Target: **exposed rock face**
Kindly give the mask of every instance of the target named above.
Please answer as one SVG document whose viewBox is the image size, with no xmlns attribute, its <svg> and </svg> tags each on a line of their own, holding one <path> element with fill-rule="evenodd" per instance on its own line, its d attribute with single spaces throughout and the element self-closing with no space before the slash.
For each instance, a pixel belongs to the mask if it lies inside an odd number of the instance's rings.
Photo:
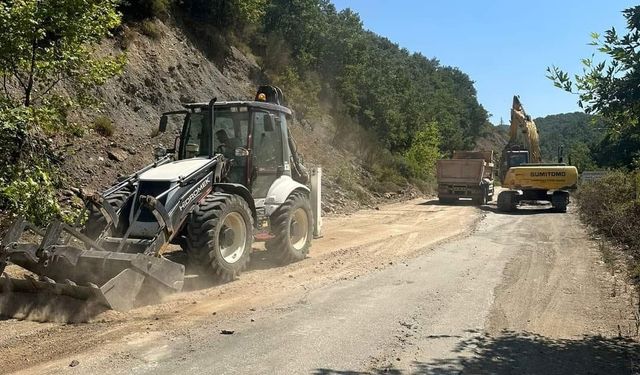
<svg viewBox="0 0 640 375">
<path fill-rule="evenodd" d="M 98 191 L 113 183 L 119 176 L 131 174 L 153 160 L 153 150 L 157 147 L 173 147 L 180 124 L 171 125 L 166 133 L 153 138 L 162 112 L 181 109 L 181 102 L 206 102 L 215 97 L 221 100 L 244 100 L 253 99 L 257 85 L 264 84 L 262 70 L 254 58 L 231 46 L 224 63 L 211 61 L 181 29 L 168 20 L 166 24 L 155 20 L 162 36 L 158 39 L 152 39 L 128 28 L 127 65 L 124 73 L 99 89 L 98 94 L 104 105 L 98 113 L 88 111 L 79 115 L 76 122 L 87 125 L 98 115 L 106 116 L 113 121 L 114 131 L 110 137 L 104 137 L 89 129 L 83 137 L 55 140 L 64 172 L 69 174 L 69 185 L 87 190 Z M 379 200 L 391 199 L 396 200 L 417 196 L 417 190 L 402 189 L 396 185 L 375 182 L 364 161 L 334 144 L 338 127 L 332 113 L 324 113 L 321 119 L 297 121 L 289 125 L 307 167 L 322 166 L 324 170 L 323 191 L 323 208 L 326 213 L 350 212 L 364 206 L 373 208 Z M 114 39 L 104 43 L 99 54 L 122 54 L 122 41 Z M 387 186 L 372 193 L 371 186 Z"/>
</svg>

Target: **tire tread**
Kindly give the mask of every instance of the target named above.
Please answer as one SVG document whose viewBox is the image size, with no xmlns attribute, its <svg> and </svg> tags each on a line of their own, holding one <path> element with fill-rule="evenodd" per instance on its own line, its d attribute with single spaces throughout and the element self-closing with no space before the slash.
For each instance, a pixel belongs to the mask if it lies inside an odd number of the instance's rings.
<svg viewBox="0 0 640 375">
<path fill-rule="evenodd" d="M 311 244 L 311 239 L 313 235 L 313 216 L 311 213 L 310 203 L 307 195 L 301 192 L 293 192 L 285 201 L 271 216 L 271 223 L 272 229 L 276 237 L 274 239 L 267 241 L 265 246 L 279 264 L 287 264 L 299 261 L 303 259 L 308 255 Z M 309 222 L 308 236 L 307 243 L 301 251 L 294 250 L 289 242 L 289 232 L 288 227 L 291 213 L 295 208 L 302 207 L 306 210 Z"/>
</svg>

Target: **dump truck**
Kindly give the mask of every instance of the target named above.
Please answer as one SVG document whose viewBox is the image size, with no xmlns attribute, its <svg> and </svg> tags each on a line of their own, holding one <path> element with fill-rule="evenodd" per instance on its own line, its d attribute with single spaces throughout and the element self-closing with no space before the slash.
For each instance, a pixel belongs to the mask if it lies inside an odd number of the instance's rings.
<svg viewBox="0 0 640 375">
<path fill-rule="evenodd" d="M 56 220 L 43 230 L 22 218 L 16 220 L 0 242 L 0 293 L 26 292 L 47 293 L 91 300 L 112 309 L 125 311 L 139 305 L 150 296 L 180 291 L 184 283 L 186 266 L 222 281 L 232 280 L 244 270 L 249 260 L 253 242 L 263 241 L 267 250 L 278 263 L 284 264 L 304 259 L 309 252 L 312 238 L 320 234 L 320 168 L 310 174 L 302 164 L 287 125 L 292 122 L 292 111 L 283 105 L 283 91 L 273 86 L 260 86 L 253 101 L 216 101 L 184 104 L 182 109 L 164 113 L 160 119 L 159 132 L 166 132 L 171 116 L 181 125 L 172 148 L 154 150 L 156 159 L 153 163 L 118 181 L 101 193 L 82 197 L 86 203 L 88 220 L 83 227 L 75 227 Z M 10 263 L 29 271 L 27 278 L 11 278 L 2 272 Z M 187 253 L 185 265 L 166 256 L 171 244 Z"/>
<path fill-rule="evenodd" d="M 480 205 L 485 204 L 492 200 L 494 192 L 494 174 L 493 151 L 455 151 L 452 159 L 442 159 L 437 161 L 437 172 L 438 194 L 439 201 L 444 204 L 450 204 L 456 201 L 460 198 L 471 198 L 474 204 Z"/>
</svg>

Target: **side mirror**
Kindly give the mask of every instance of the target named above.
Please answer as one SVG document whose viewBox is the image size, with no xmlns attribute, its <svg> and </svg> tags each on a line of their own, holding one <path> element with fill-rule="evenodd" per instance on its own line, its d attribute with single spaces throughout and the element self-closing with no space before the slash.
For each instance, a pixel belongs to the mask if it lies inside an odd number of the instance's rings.
<svg viewBox="0 0 640 375">
<path fill-rule="evenodd" d="M 160 120 L 159 129 L 159 131 L 163 133 L 166 131 L 168 122 L 168 117 L 165 115 L 163 115 Z"/>
<path fill-rule="evenodd" d="M 237 147 L 239 148 L 236 148 L 234 153 L 236 157 L 244 157 L 249 156 L 249 152 L 246 148 L 242 147 Z"/>
<path fill-rule="evenodd" d="M 270 114 L 263 116 L 263 122 L 264 120 L 263 126 L 265 131 L 269 132 L 274 131 L 275 127 L 275 116 L 276 115 Z"/>
<path fill-rule="evenodd" d="M 154 149 L 154 158 L 156 159 L 160 159 L 167 155 L 167 151 L 166 149 L 162 147 L 159 147 Z"/>
</svg>

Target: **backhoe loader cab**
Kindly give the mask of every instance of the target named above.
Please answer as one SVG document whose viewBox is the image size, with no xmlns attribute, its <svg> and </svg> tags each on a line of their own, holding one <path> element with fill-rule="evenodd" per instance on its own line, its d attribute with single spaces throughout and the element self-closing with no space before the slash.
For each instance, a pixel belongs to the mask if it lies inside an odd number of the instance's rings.
<svg viewBox="0 0 640 375">
<path fill-rule="evenodd" d="M 139 297 L 158 290 L 177 291 L 182 289 L 185 266 L 162 257 L 170 244 L 180 245 L 187 255 L 189 266 L 201 273 L 209 273 L 223 280 L 232 280 L 247 266 L 253 241 L 266 241 L 266 249 L 281 264 L 306 258 L 313 236 L 320 235 L 320 168 L 310 176 L 299 160 L 288 126 L 293 112 L 280 104 L 283 100 L 282 90 L 269 86 L 261 86 L 254 101 L 231 101 L 185 104 L 184 109 L 163 114 L 160 121 L 159 132 L 167 131 L 175 116 L 182 125 L 175 149 L 155 150 L 155 162 L 93 197 L 85 197 L 90 216 L 81 232 L 55 221 L 43 232 L 21 219 L 16 222 L 0 244 L 0 271 L 9 263 L 16 264 L 38 275 L 37 279 L 15 281 L 6 277 L 0 278 L 0 286 L 6 289 L 47 290 L 80 298 L 93 298 L 113 309 L 125 310 L 135 306 Z M 32 229 L 43 238 L 39 244 L 19 242 L 25 229 Z"/>
</svg>

